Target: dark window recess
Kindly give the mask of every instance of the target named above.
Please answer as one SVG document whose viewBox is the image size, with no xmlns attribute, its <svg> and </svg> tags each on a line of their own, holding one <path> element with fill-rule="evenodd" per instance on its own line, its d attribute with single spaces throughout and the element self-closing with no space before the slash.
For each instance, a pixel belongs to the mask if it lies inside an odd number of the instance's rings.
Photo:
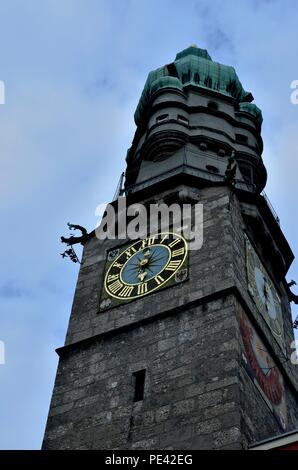
<svg viewBox="0 0 298 470">
<path fill-rule="evenodd" d="M 176 68 L 175 63 L 171 63 L 166 66 L 168 71 L 169 75 L 173 77 L 178 77 L 177 69 Z"/>
<path fill-rule="evenodd" d="M 224 157 L 226 154 L 226 153 L 225 149 L 220 148 L 219 150 L 218 148 L 218 154 L 220 157 Z"/>
<path fill-rule="evenodd" d="M 178 120 L 183 122 L 187 124 L 189 123 L 189 120 L 182 115 L 178 115 L 177 118 Z"/>
<path fill-rule="evenodd" d="M 156 118 L 156 122 L 159 122 L 164 120 L 168 118 L 170 116 L 167 114 L 163 114 L 161 115 Z"/>
<path fill-rule="evenodd" d="M 219 173 L 219 169 L 216 167 L 212 165 L 206 165 L 206 169 L 211 172 L 215 173 Z"/>
<path fill-rule="evenodd" d="M 207 76 L 204 81 L 204 85 L 207 87 L 212 88 L 212 78 L 209 76 Z"/>
<path fill-rule="evenodd" d="M 240 134 L 235 134 L 236 140 L 238 142 L 242 143 L 247 144 L 248 141 L 248 137 L 246 135 Z"/>
<path fill-rule="evenodd" d="M 189 72 L 183 73 L 182 74 L 182 83 L 186 83 L 190 82 L 191 76 L 190 70 L 187 71 Z"/>
<path fill-rule="evenodd" d="M 240 165 L 240 170 L 244 180 L 247 183 L 253 183 L 253 172 L 251 167 L 246 165 Z"/>
<path fill-rule="evenodd" d="M 226 86 L 226 90 L 227 92 L 232 94 L 232 96 L 234 96 L 236 92 L 237 84 L 236 86 L 236 82 L 233 78 L 233 80 L 230 80 L 228 84 Z"/>
<path fill-rule="evenodd" d="M 199 73 L 195 72 L 194 75 L 194 82 L 197 84 L 201 83 L 200 82 L 200 78 Z"/>
<path fill-rule="evenodd" d="M 143 400 L 144 395 L 144 391 L 145 379 L 146 371 L 147 370 L 143 369 L 133 373 L 134 393 L 134 402 L 137 402 Z"/>
<path fill-rule="evenodd" d="M 218 105 L 217 103 L 213 101 L 209 101 L 207 105 L 207 107 L 214 110 L 218 110 Z"/>
</svg>

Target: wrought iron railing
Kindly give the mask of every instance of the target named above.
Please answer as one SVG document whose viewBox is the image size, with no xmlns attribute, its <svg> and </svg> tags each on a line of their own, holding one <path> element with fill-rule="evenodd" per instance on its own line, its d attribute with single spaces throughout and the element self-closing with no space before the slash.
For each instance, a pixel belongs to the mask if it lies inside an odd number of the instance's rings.
<svg viewBox="0 0 298 470">
<path fill-rule="evenodd" d="M 266 193 L 264 192 L 266 191 L 262 191 L 261 195 L 262 195 L 266 202 L 272 214 L 279 225 L 280 225 L 280 220 L 278 216 L 276 211 L 275 210 Z"/>
<path fill-rule="evenodd" d="M 154 181 L 158 181 L 162 180 L 165 176 L 169 177 L 169 176 L 180 172 L 182 168 L 187 167 L 191 171 L 199 176 L 201 176 L 214 181 L 224 181 L 224 175 L 218 175 L 206 169 L 199 169 L 188 164 L 187 165 L 183 164 L 173 168 L 147 180 L 148 181 L 139 182 L 138 184 L 134 184 L 130 187 L 136 188 L 137 187 L 143 187 L 153 183 Z M 246 182 L 236 179 L 235 184 L 236 188 L 242 189 L 251 192 L 256 192 L 256 186 L 252 183 Z M 261 195 L 264 199 L 270 211 L 278 224 L 280 225 L 280 220 L 276 212 L 265 191 L 262 191 Z M 124 191 L 123 187 L 124 177 L 124 172 L 120 179 L 114 198 L 115 201 L 119 195 L 123 195 Z M 126 190 L 127 193 L 131 192 L 129 186 Z M 217 159 L 216 157 L 213 159 Z"/>
<path fill-rule="evenodd" d="M 122 196 L 124 192 L 124 187 L 125 172 L 122 172 L 121 177 L 120 175 L 119 181 L 117 186 L 113 197 L 113 201 L 117 200 L 119 196 Z"/>
</svg>

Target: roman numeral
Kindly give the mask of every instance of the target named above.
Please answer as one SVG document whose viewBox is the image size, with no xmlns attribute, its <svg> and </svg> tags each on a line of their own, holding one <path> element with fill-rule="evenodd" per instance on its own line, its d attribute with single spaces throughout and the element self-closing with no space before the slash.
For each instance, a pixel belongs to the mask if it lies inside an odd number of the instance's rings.
<svg viewBox="0 0 298 470">
<path fill-rule="evenodd" d="M 125 286 L 119 293 L 118 295 L 121 297 L 128 297 L 130 296 L 132 292 L 134 287 L 132 286 Z"/>
<path fill-rule="evenodd" d="M 154 278 L 156 282 L 159 286 L 162 282 L 164 282 L 164 280 L 162 276 L 160 275 L 158 275 Z"/>
<path fill-rule="evenodd" d="M 110 291 L 114 294 L 115 294 L 121 290 L 123 286 L 123 284 L 118 280 L 116 280 L 116 281 L 109 285 L 108 287 Z"/>
<path fill-rule="evenodd" d="M 179 238 L 175 239 L 168 245 L 170 248 L 171 248 L 175 246 L 177 244 L 183 241 Z"/>
<path fill-rule="evenodd" d="M 147 283 L 143 283 L 138 285 L 138 293 L 136 294 L 141 295 L 147 293 L 148 289 L 148 285 Z"/>
<path fill-rule="evenodd" d="M 156 237 L 155 235 L 146 239 L 142 240 L 141 248 L 139 249 L 143 249 L 154 244 L 155 242 Z"/>
<path fill-rule="evenodd" d="M 113 281 L 119 278 L 119 274 L 114 274 L 116 275 L 108 275 L 107 280 L 108 283 Z"/>
<path fill-rule="evenodd" d="M 164 235 L 164 236 L 160 242 L 160 244 L 163 244 L 164 241 L 169 238 L 169 235 L 168 234 Z"/>
<path fill-rule="evenodd" d="M 172 256 L 173 257 L 181 256 L 185 253 L 185 249 L 184 247 L 173 251 Z"/>
<path fill-rule="evenodd" d="M 127 261 L 133 254 L 137 252 L 135 248 L 133 247 L 130 248 L 130 249 L 125 252 L 126 257 Z"/>
<path fill-rule="evenodd" d="M 179 266 L 181 262 L 182 261 L 171 260 L 173 261 L 170 261 L 168 265 L 165 269 L 167 271 L 175 271 Z"/>
<path fill-rule="evenodd" d="M 120 269 L 123 267 L 123 264 L 116 262 L 112 265 L 115 267 L 116 267 Z"/>
</svg>

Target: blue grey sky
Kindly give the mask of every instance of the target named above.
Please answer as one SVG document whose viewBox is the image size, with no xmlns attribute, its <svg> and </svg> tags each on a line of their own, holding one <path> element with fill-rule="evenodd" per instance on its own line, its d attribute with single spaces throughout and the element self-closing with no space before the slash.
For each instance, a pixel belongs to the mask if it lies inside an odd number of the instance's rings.
<svg viewBox="0 0 298 470">
<path fill-rule="evenodd" d="M 297 232 L 298 160 L 297 155 L 298 107 L 290 103 L 290 83 L 298 77 L 298 13 L 296 0 L 212 0 L 22 0 L 0 0 L 0 80 L 4 81 L 6 89 L 6 105 L 0 105 L 0 211 L 1 215 L 0 336 L 6 347 L 6 365 L 0 365 L 0 449 L 40 449 L 57 365 L 55 349 L 63 344 L 79 267 L 61 258 L 60 235 L 68 233 L 66 225 L 68 221 L 93 229 L 96 223 L 95 206 L 111 199 L 124 166 L 126 151 L 131 142 L 135 128 L 133 114 L 149 71 L 173 60 L 177 52 L 194 43 L 208 50 L 214 60 L 234 66 L 245 89 L 253 93 L 256 103 L 263 111 L 264 160 L 269 176 L 266 190 L 281 219 L 281 226 L 291 245 L 294 253 L 298 254 Z M 298 279 L 298 262 L 294 262 L 288 277 Z"/>
</svg>

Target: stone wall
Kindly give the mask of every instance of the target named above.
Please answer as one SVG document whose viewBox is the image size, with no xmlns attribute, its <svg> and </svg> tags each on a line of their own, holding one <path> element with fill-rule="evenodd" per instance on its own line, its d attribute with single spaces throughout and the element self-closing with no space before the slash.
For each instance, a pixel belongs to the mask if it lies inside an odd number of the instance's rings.
<svg viewBox="0 0 298 470">
<path fill-rule="evenodd" d="M 44 442 L 45 449 L 73 448 L 96 449 L 231 449 L 246 448 L 249 444 L 281 432 L 277 422 L 251 379 L 243 368 L 241 359 L 242 349 L 238 318 L 241 305 L 266 343 L 284 376 L 288 404 L 289 430 L 298 427 L 297 402 L 295 387 L 296 369 L 287 362 L 280 361 L 280 351 L 247 291 L 245 264 L 244 224 L 238 199 L 227 186 L 200 189 L 200 202 L 204 204 L 204 243 L 200 250 L 189 252 L 189 279 L 177 286 L 165 289 L 121 306 L 99 313 L 99 303 L 107 250 L 118 245 L 117 241 L 99 241 L 94 237 L 85 246 L 65 346 L 59 351 L 60 359 Z M 146 368 L 144 399 L 134 403 L 133 373 Z M 284 296 L 286 334 L 289 341 L 292 337 L 289 306 Z M 158 198 L 161 202 L 166 195 L 161 194 Z"/>
<path fill-rule="evenodd" d="M 227 446 L 234 448 L 241 448 L 238 365 L 239 347 L 235 340 L 237 325 L 235 314 L 235 301 L 233 295 L 210 303 L 161 318 L 155 317 L 143 325 L 133 326 L 128 330 L 117 331 L 113 334 L 100 336 L 93 342 L 69 350 L 61 357 L 45 440 L 44 448 L 119 448 L 144 449 L 148 448 L 171 449 L 220 448 Z M 144 399 L 134 403 L 133 372 L 146 368 Z"/>
</svg>

